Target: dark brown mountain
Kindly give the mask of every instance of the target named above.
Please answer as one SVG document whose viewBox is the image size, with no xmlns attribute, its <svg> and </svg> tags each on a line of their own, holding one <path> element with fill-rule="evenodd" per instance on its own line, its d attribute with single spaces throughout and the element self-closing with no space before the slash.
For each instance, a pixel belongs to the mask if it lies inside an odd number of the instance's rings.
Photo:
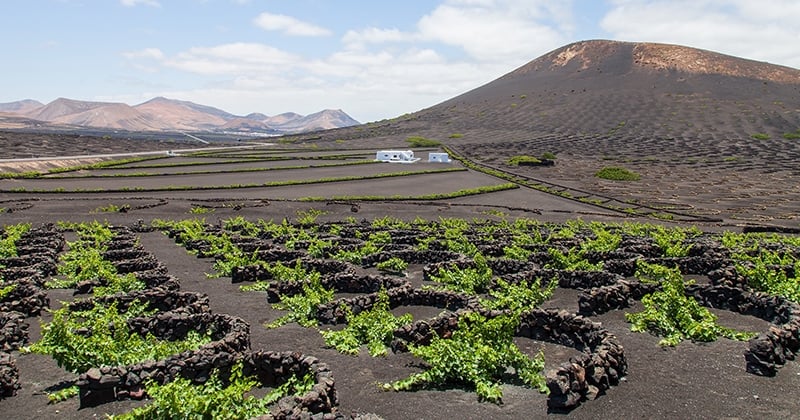
<svg viewBox="0 0 800 420">
<path fill-rule="evenodd" d="M 574 43 L 548 53 L 492 82 L 416 114 L 420 118 L 447 122 L 453 130 L 465 130 L 472 127 L 524 130 L 517 138 L 531 137 L 556 133 L 585 136 L 603 135 L 613 131 L 620 137 L 627 134 L 665 137 L 722 135 L 749 138 L 756 132 L 776 137 L 800 129 L 800 70 L 682 46 L 647 43 L 635 43 L 597 40 Z"/>
</svg>

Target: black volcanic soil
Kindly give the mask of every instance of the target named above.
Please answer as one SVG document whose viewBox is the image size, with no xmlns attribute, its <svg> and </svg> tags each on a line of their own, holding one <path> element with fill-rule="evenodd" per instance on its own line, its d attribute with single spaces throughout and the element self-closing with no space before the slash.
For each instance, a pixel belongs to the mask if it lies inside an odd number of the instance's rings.
<svg viewBox="0 0 800 420">
<path fill-rule="evenodd" d="M 743 353 L 748 344 L 724 339 L 708 344 L 685 342 L 674 348 L 659 348 L 657 337 L 631 332 L 623 311 L 615 311 L 593 318 L 618 337 L 624 347 L 630 371 L 623 382 L 595 401 L 586 402 L 568 414 L 547 414 L 545 397 L 534 391 L 510 385 L 504 387 L 504 404 L 479 403 L 473 393 L 456 389 L 393 393 L 380 391 L 375 383 L 398 379 L 415 371 L 409 354 L 390 355 L 384 358 L 346 356 L 325 348 L 318 332 L 291 324 L 271 331 L 261 325 L 278 317 L 282 312 L 271 309 L 262 293 L 243 293 L 228 278 L 208 279 L 204 273 L 212 272 L 210 259 L 197 259 L 160 232 L 140 233 L 140 244 L 167 267 L 170 274 L 179 279 L 181 290 L 209 294 L 212 311 L 240 316 L 251 324 L 251 345 L 253 349 L 301 351 L 319 358 L 330 366 L 335 376 L 341 414 L 374 413 L 386 419 L 509 418 L 543 418 L 562 417 L 579 419 L 654 418 L 792 418 L 800 409 L 796 391 L 800 385 L 800 365 L 790 361 L 772 379 L 745 373 Z M 79 410 L 77 398 L 55 405 L 47 405 L 45 389 L 72 377 L 55 367 L 51 359 L 36 355 L 22 355 L 15 351 L 23 387 L 16 396 L 0 401 L 0 416 L 17 419 L 63 418 L 87 418 L 126 411 L 143 403 L 127 400 Z M 391 215 L 409 218 L 416 216 L 434 219 L 440 216 L 461 217 L 477 216 L 473 208 L 450 207 L 443 213 L 441 207 L 398 204 L 364 204 L 356 216 L 370 219 Z M 241 209 L 219 208 L 206 219 L 212 223 L 238 215 L 278 219 L 315 205 L 277 202 L 265 207 L 252 207 Z M 724 311 L 717 311 L 723 324 L 758 331 L 766 329 L 765 321 Z M 543 307 L 578 310 L 575 290 L 560 289 Z M 573 350 L 557 346 L 544 346 L 548 369 L 567 359 Z M 55 206 L 49 220 L 96 220 L 95 216 L 77 210 L 70 216 L 66 209 Z M 347 206 L 327 206 L 319 221 L 341 220 L 353 214 Z M 158 216 L 167 219 L 187 218 L 186 207 L 167 205 L 158 207 Z M 112 213 L 102 215 L 114 224 L 128 223 L 144 214 L 135 212 L 127 215 Z M 422 266 L 412 266 L 408 277 L 416 287 L 421 284 Z M 50 291 L 54 308 L 62 300 L 73 299 L 68 291 Z M 48 320 L 47 314 L 31 320 L 31 340 L 38 339 L 38 322 Z M 534 352 L 543 347 L 541 343 L 520 340 L 521 348 Z M 3 216 L 3 223 L 25 218 L 21 213 Z M 45 203 L 39 203 L 37 213 L 48 208 Z M 414 312 L 415 318 L 423 312 Z"/>
<path fill-rule="evenodd" d="M 800 129 L 799 81 L 791 82 L 797 70 L 783 70 L 781 78 L 762 80 L 751 77 L 764 69 L 778 71 L 761 63 L 736 61 L 740 73 L 689 72 L 660 67 L 653 55 L 646 66 L 631 62 L 638 50 L 632 45 L 602 43 L 566 58 L 561 49 L 494 83 L 428 109 L 395 119 L 301 136 L 290 146 L 305 150 L 297 155 L 407 148 L 406 137 L 422 136 L 440 141 L 476 161 L 558 185 L 656 208 L 716 219 L 696 224 L 703 230 L 800 227 L 800 140 L 784 138 L 784 134 Z M 441 217 L 486 218 L 496 214 L 557 222 L 575 219 L 613 221 L 643 220 L 618 212 L 524 188 L 450 200 L 416 202 L 298 202 L 275 199 L 345 194 L 380 195 L 452 191 L 465 187 L 500 184 L 504 181 L 471 171 L 439 175 L 418 175 L 413 183 L 395 179 L 272 188 L 139 193 L 0 193 L 0 223 L 104 220 L 126 226 L 140 220 L 187 218 L 192 206 L 203 205 L 215 208 L 206 218 L 212 223 L 234 216 L 280 220 L 312 208 L 328 211 L 319 221 L 393 216 L 411 220 L 418 216 L 431 220 Z M 661 349 L 655 336 L 630 332 L 621 310 L 592 318 L 620 338 L 630 367 L 625 381 L 594 401 L 585 403 L 564 417 L 581 419 L 658 418 L 797 418 L 800 411 L 800 365 L 789 361 L 772 379 L 745 373 L 743 353 L 747 344 L 723 339 L 709 344 L 683 343 L 675 348 Z M 374 383 L 396 379 L 413 371 L 407 355 L 391 355 L 384 359 L 343 356 L 323 347 L 318 333 L 291 325 L 268 332 L 260 324 L 278 316 L 258 293 L 244 294 L 227 279 L 207 280 L 211 262 L 193 257 L 159 233 L 143 233 L 140 240 L 181 282 L 181 288 L 209 294 L 212 310 L 244 317 L 250 324 L 253 349 L 299 350 L 317 357 L 332 367 L 342 413 L 375 413 L 387 419 L 426 418 L 542 418 L 563 416 L 546 412 L 545 397 L 529 390 L 507 385 L 503 406 L 477 402 L 474 393 L 457 390 L 433 390 L 410 393 L 382 393 Z M 69 375 L 52 375 L 52 360 L 17 353 L 23 387 L 17 396 L 0 401 L 0 418 L 85 418 L 127 410 L 138 402 L 123 402 L 78 411 L 76 400 L 48 406 L 43 390 Z M 143 142 L 2 132 L 0 138 L 1 158 L 175 149 L 183 146 Z M 522 154 L 538 156 L 546 152 L 558 155 L 554 167 L 507 167 L 507 158 Z M 640 182 L 613 182 L 595 178 L 594 173 L 604 166 L 622 166 L 641 174 Z M 718 314 L 725 325 L 762 330 L 765 326 L 761 320 L 722 311 Z M 576 310 L 576 292 L 562 289 L 545 306 Z M 568 356 L 569 350 L 547 347 L 548 367 Z M 111 204 L 132 206 L 130 213 L 97 213 L 97 208 Z M 50 293 L 53 304 L 72 296 L 54 291 Z M 167 185 L 181 178 L 172 174 L 153 185 Z M 422 267 L 416 267 L 409 277 L 418 284 Z M 358 174 L 352 167 L 326 174 Z M 7 191 L 14 181 L 0 179 L 0 189 Z M 108 187 L 126 182 L 109 178 Z"/>
</svg>

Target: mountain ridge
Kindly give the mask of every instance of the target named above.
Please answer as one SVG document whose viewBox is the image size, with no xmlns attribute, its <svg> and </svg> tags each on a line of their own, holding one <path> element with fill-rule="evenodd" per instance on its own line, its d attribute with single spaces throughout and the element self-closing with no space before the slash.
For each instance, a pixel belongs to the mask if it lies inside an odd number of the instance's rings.
<svg viewBox="0 0 800 420">
<path fill-rule="evenodd" d="M 0 104 L 0 112 L 10 116 L 24 117 L 41 123 L 134 131 L 241 131 L 256 134 L 274 135 L 287 134 L 350 126 L 361 124 L 341 110 L 325 110 L 305 116 L 290 112 L 279 114 L 271 117 L 261 113 L 252 113 L 245 116 L 238 116 L 217 108 L 192 102 L 161 97 L 157 97 L 133 106 L 119 102 L 84 101 L 65 98 L 58 98 L 46 104 L 34 100 L 28 99 Z"/>
</svg>

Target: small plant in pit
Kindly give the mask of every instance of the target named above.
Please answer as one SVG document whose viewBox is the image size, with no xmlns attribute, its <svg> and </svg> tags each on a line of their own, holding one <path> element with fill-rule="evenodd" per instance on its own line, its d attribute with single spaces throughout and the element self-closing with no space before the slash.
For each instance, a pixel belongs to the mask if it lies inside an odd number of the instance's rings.
<svg viewBox="0 0 800 420">
<path fill-rule="evenodd" d="M 545 268 L 552 269 L 556 269 L 570 271 L 598 271 L 602 270 L 604 265 L 602 260 L 596 263 L 591 263 L 585 258 L 583 250 L 575 248 L 569 249 L 566 253 L 555 247 L 551 247 L 547 250 L 551 260 L 545 264 Z"/>
<path fill-rule="evenodd" d="M 0 276 L 0 301 L 4 300 L 8 295 L 16 289 L 16 284 L 14 284 L 4 285 L 5 281 Z M 2 265 L 0 265 L 0 268 L 2 268 Z"/>
<path fill-rule="evenodd" d="M 604 167 L 595 173 L 595 177 L 608 180 L 621 181 L 637 181 L 641 179 L 640 175 L 634 172 L 622 167 Z"/>
<path fill-rule="evenodd" d="M 485 292 L 493 277 L 493 273 L 487 262 L 486 258 L 482 254 L 478 253 L 473 256 L 474 267 L 466 268 L 459 268 L 452 265 L 448 270 L 441 266 L 437 275 L 432 275 L 431 280 L 442 284 L 444 289 L 473 295 Z"/>
<path fill-rule="evenodd" d="M 318 217 L 322 215 L 327 214 L 327 211 L 320 210 L 311 208 L 313 209 L 305 210 L 307 211 L 299 210 L 296 212 L 297 216 L 297 223 L 303 226 L 313 225 L 316 221 Z"/>
<path fill-rule="evenodd" d="M 415 250 L 419 251 L 430 250 L 430 244 L 437 241 L 437 238 L 434 236 L 421 236 L 417 238 L 417 243 L 414 247 Z"/>
<path fill-rule="evenodd" d="M 245 237 L 255 237 L 260 233 L 260 229 L 258 224 L 250 221 L 241 216 L 237 216 L 222 221 L 223 227 L 226 231 L 236 232 L 238 234 Z"/>
<path fill-rule="evenodd" d="M 508 216 L 505 212 L 495 209 L 490 209 L 480 212 L 483 214 L 497 217 L 503 219 L 504 219 Z"/>
<path fill-rule="evenodd" d="M 96 297 L 112 295 L 118 293 L 126 293 L 138 290 L 144 290 L 146 286 L 144 282 L 138 279 L 134 273 L 128 273 L 124 275 L 117 274 L 107 279 L 104 285 L 95 287 L 93 288 L 92 293 Z"/>
<path fill-rule="evenodd" d="M 127 213 L 131 208 L 131 206 L 127 204 L 119 206 L 114 204 L 108 204 L 110 205 L 98 207 L 91 212 L 94 213 Z"/>
<path fill-rule="evenodd" d="M 752 253 L 737 252 L 731 257 L 735 262 L 736 272 L 746 278 L 748 285 L 754 289 L 771 295 L 784 297 L 795 302 L 800 302 L 800 259 L 790 252 L 781 252 L 761 248 Z M 795 275 L 787 274 L 787 271 Z"/>
<path fill-rule="evenodd" d="M 392 244 L 392 238 L 391 234 L 387 231 L 378 231 L 369 234 L 368 241 L 369 241 L 375 244 Z"/>
<path fill-rule="evenodd" d="M 436 335 L 428 346 L 410 346 L 411 353 L 425 362 L 428 366 L 425 371 L 413 374 L 407 378 L 384 385 L 384 389 L 400 391 L 429 387 L 438 387 L 446 385 L 467 386 L 474 387 L 479 399 L 497 403 L 502 403 L 502 394 L 501 381 L 506 375 L 509 368 L 514 370 L 515 374 L 523 383 L 544 393 L 548 392 L 542 371 L 544 367 L 544 357 L 541 352 L 534 358 L 524 355 L 513 342 L 514 333 L 520 318 L 506 314 L 489 319 L 477 313 L 471 312 L 464 315 L 459 319 L 458 327 L 447 340 Z"/>
<path fill-rule="evenodd" d="M 80 282 L 87 280 L 99 280 L 103 282 L 110 282 L 118 276 L 114 264 L 104 259 L 103 254 L 106 250 L 106 243 L 100 243 L 94 238 L 88 239 L 84 238 L 77 241 L 68 243 L 70 249 L 61 255 L 57 271 L 65 278 L 49 280 L 46 284 L 48 288 L 73 288 Z"/>
<path fill-rule="evenodd" d="M 496 282 L 496 286 L 489 290 L 489 294 L 493 299 L 481 299 L 481 303 L 487 308 L 495 310 L 509 310 L 517 316 L 523 312 L 537 307 L 543 302 L 550 298 L 558 285 L 558 278 L 553 278 L 544 289 L 542 286 L 542 278 L 537 278 L 531 282 L 510 283 L 500 278 Z"/>
<path fill-rule="evenodd" d="M 249 254 L 244 252 L 232 243 L 228 242 L 216 256 L 213 266 L 215 273 L 205 273 L 208 278 L 215 278 L 231 276 L 234 268 L 253 266 L 258 265 L 263 266 L 267 264 L 258 257 L 258 249 Z"/>
<path fill-rule="evenodd" d="M 31 223 L 19 223 L 21 224 L 8 225 L 3 230 L 3 235 L 0 241 L 0 258 L 8 258 L 17 256 L 17 249 L 16 244 L 23 235 L 29 231 L 31 227 Z"/>
<path fill-rule="evenodd" d="M 312 238 L 314 239 L 309 240 L 307 251 L 309 255 L 314 258 L 325 258 L 328 254 L 329 250 L 333 248 L 333 242 L 330 240 L 325 240 L 317 238 Z"/>
<path fill-rule="evenodd" d="M 377 299 L 373 307 L 354 315 L 351 308 L 347 306 L 343 307 L 346 312 L 347 327 L 341 330 L 324 330 L 320 331 L 325 340 L 326 345 L 335 349 L 341 353 L 357 355 L 361 346 L 366 345 L 370 355 L 374 357 L 387 355 L 387 347 L 393 337 L 393 332 L 396 328 L 411 323 L 413 319 L 412 315 L 408 313 L 400 317 L 394 316 L 389 310 L 389 298 L 385 289 L 381 289 L 377 295 Z"/>
<path fill-rule="evenodd" d="M 47 395 L 48 399 L 48 403 L 53 404 L 65 401 L 69 399 L 79 395 L 80 390 L 77 385 L 72 385 L 50 393 Z"/>
<path fill-rule="evenodd" d="M 199 215 L 212 213 L 216 210 L 215 209 L 211 207 L 201 206 L 193 206 L 189 209 L 188 213 L 191 214 Z"/>
<path fill-rule="evenodd" d="M 372 221 L 371 226 L 374 228 L 397 229 L 410 229 L 412 225 L 398 218 L 388 215 L 381 218 L 377 218 Z"/>
<path fill-rule="evenodd" d="M 686 229 L 677 227 L 673 228 L 666 228 L 662 226 L 655 225 L 648 228 L 648 234 L 663 251 L 665 257 L 683 257 L 687 256 L 693 245 L 692 243 L 687 243 L 687 238 L 699 236 L 702 232 L 695 227 Z"/>
<path fill-rule="evenodd" d="M 308 281 L 303 284 L 301 293 L 291 296 L 280 296 L 280 302 L 273 304 L 273 309 L 287 310 L 289 313 L 265 325 L 268 328 L 276 328 L 291 322 L 295 322 L 304 327 L 315 327 L 317 324 L 316 316 L 319 305 L 327 303 L 333 300 L 334 291 L 326 289 L 322 284 L 319 272 L 312 272 L 309 276 Z"/>
<path fill-rule="evenodd" d="M 532 251 L 526 249 L 517 244 L 512 244 L 511 246 L 507 246 L 503 248 L 503 256 L 506 258 L 522 261 L 527 261 L 532 253 Z"/>
<path fill-rule="evenodd" d="M 621 234 L 610 230 L 603 224 L 594 222 L 589 225 L 594 237 L 589 239 L 584 240 L 581 244 L 581 251 L 609 252 L 617 249 L 622 240 Z"/>
<path fill-rule="evenodd" d="M 178 378 L 171 382 L 161 385 L 151 380 L 146 381 L 146 391 L 150 399 L 150 403 L 124 414 L 109 417 L 116 420 L 191 419 L 249 419 L 269 414 L 270 407 L 284 397 L 292 395 L 299 396 L 310 392 L 314 384 L 314 375 L 309 372 L 301 378 L 296 375 L 291 375 L 287 381 L 268 392 L 265 396 L 258 398 L 251 394 L 254 388 L 260 387 L 256 376 L 244 376 L 243 371 L 243 364 L 239 361 L 231 369 L 230 376 L 224 381 L 219 370 L 215 369 L 206 383 L 198 385 L 185 378 Z"/>
<path fill-rule="evenodd" d="M 358 265 L 361 265 L 363 256 L 370 255 L 381 251 L 383 247 L 379 247 L 374 243 L 370 241 L 365 241 L 359 248 L 349 251 L 341 249 L 335 254 L 331 256 L 331 258 L 339 261 L 343 261 Z"/>
<path fill-rule="evenodd" d="M 402 259 L 398 257 L 393 257 L 383 261 L 377 263 L 376 267 L 379 271 L 387 273 L 391 273 L 401 275 L 408 267 L 408 263 Z"/>
<path fill-rule="evenodd" d="M 746 341 L 757 334 L 738 331 L 716 324 L 717 317 L 693 298 L 685 294 L 685 287 L 692 282 L 685 280 L 679 270 L 638 260 L 636 277 L 645 282 L 656 283 L 662 286 L 660 290 L 644 296 L 641 301 L 645 309 L 641 312 L 625 314 L 626 320 L 631 323 L 631 330 L 635 332 L 647 332 L 664 337 L 658 344 L 662 346 L 675 346 L 685 339 L 704 342 L 714 341 L 720 336 L 735 340 Z"/>
<path fill-rule="evenodd" d="M 59 366 L 71 372 L 81 373 L 92 367 L 107 366 L 124 366 L 148 360 L 160 360 L 170 355 L 197 348 L 210 341 L 210 337 L 191 330 L 183 341 L 163 341 L 150 334 L 143 336 L 131 331 L 128 327 L 127 320 L 134 317 L 151 315 L 153 311 L 147 310 L 146 304 L 135 301 L 124 311 L 118 311 L 116 302 L 106 306 L 96 303 L 92 309 L 81 311 L 70 311 L 68 304 L 54 311 L 52 321 L 42 326 L 42 338 L 24 351 L 51 355 Z"/>
<path fill-rule="evenodd" d="M 303 267 L 303 263 L 301 259 L 297 259 L 293 267 L 286 265 L 279 261 L 273 264 L 262 262 L 258 263 L 267 270 L 274 281 L 285 282 L 299 282 L 316 274 L 308 271 Z M 240 286 L 240 290 L 245 291 L 264 291 L 268 290 L 271 282 L 261 280 L 249 285 Z"/>
</svg>

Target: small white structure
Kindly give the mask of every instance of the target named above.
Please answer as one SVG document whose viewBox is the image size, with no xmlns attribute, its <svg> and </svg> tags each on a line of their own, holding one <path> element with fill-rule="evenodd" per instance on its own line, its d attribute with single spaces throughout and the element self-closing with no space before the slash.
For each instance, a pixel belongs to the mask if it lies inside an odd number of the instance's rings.
<svg viewBox="0 0 800 420">
<path fill-rule="evenodd" d="M 431 163 L 450 163 L 451 161 L 448 153 L 436 152 L 431 152 L 428 156 L 428 162 Z"/>
<path fill-rule="evenodd" d="M 376 152 L 376 158 L 375 160 L 383 162 L 398 163 L 412 163 L 416 162 L 420 160 L 420 158 L 415 158 L 413 150 L 384 150 Z"/>
</svg>

